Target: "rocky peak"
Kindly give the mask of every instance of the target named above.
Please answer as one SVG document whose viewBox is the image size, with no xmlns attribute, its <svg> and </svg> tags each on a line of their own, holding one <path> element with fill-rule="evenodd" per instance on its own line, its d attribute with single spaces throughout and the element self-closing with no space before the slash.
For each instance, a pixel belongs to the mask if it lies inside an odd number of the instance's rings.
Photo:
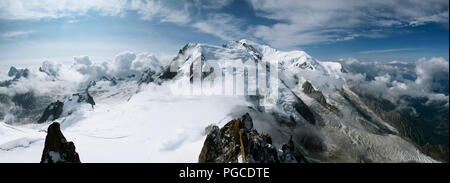
<svg viewBox="0 0 450 183">
<path fill-rule="evenodd" d="M 57 101 L 50 104 L 47 107 L 44 111 L 43 115 L 41 117 L 38 121 L 38 123 L 42 123 L 46 121 L 50 118 L 52 119 L 50 120 L 55 120 L 59 118 L 61 115 L 63 111 L 63 109 L 64 103 L 57 100 Z"/>
<path fill-rule="evenodd" d="M 154 81 L 155 80 L 155 76 L 156 72 L 151 69 L 148 69 L 142 73 L 141 77 L 138 82 L 140 84 L 145 83 L 149 83 Z"/>
<path fill-rule="evenodd" d="M 185 54 L 186 50 L 188 50 L 190 48 L 194 47 L 198 45 L 198 43 L 189 43 L 187 44 L 183 47 L 183 48 L 179 50 L 178 54 L 181 55 Z"/>
<path fill-rule="evenodd" d="M 256 62 L 262 60 L 262 53 L 259 52 L 253 45 L 253 44 L 257 44 L 243 39 L 243 40 L 237 41 L 231 41 L 226 44 L 222 45 L 223 48 L 229 48 L 240 49 L 244 50 L 250 54 Z"/>
<path fill-rule="evenodd" d="M 90 81 L 88 85 L 84 91 L 85 92 L 80 93 L 76 93 L 72 95 L 75 98 L 77 98 L 77 102 L 80 103 L 85 102 L 91 104 L 92 108 L 94 107 L 95 103 L 94 99 L 91 94 L 90 96 L 89 89 L 89 88 L 96 85 L 96 82 L 94 81 Z M 69 99 L 70 101 L 74 99 Z"/>
<path fill-rule="evenodd" d="M 79 157 L 78 153 L 76 151 L 75 146 L 73 142 L 68 142 L 62 133 L 60 129 L 60 123 L 54 122 L 48 127 L 46 139 L 44 148 L 41 160 L 41 163 L 81 163 Z"/>
<path fill-rule="evenodd" d="M 48 61 L 44 61 L 41 66 L 40 66 L 38 70 L 43 73 L 47 74 L 48 76 L 55 77 L 59 75 L 58 73 L 60 69 L 61 65 L 54 64 Z"/>
<path fill-rule="evenodd" d="M 229 122 L 222 128 L 215 126 L 208 127 L 209 132 L 205 141 L 198 160 L 199 163 L 227 163 L 231 162 L 256 163 L 304 162 L 306 161 L 302 154 L 295 148 L 293 142 L 283 145 L 283 149 L 277 150 L 272 144 L 272 139 L 269 135 L 263 134 L 259 134 L 253 127 L 253 121 L 248 113 L 243 116 Z"/>
<path fill-rule="evenodd" d="M 29 70 L 27 69 L 18 69 L 13 66 L 12 66 L 9 71 L 8 74 L 9 77 L 14 77 L 14 79 L 18 79 L 22 77 L 23 77 L 27 78 L 29 74 Z"/>
<path fill-rule="evenodd" d="M 88 92 L 84 93 L 76 93 L 72 95 L 75 99 L 76 97 L 76 101 L 79 103 L 85 102 L 91 104 L 92 108 L 93 106 L 94 108 L 95 102 L 93 98 Z M 72 100 L 74 99 L 70 99 L 68 100 Z"/>
<path fill-rule="evenodd" d="M 104 76 L 103 76 L 98 80 L 103 81 L 108 81 L 110 82 L 110 86 L 114 86 L 118 84 L 117 81 L 118 80 L 114 77 L 108 78 L 110 77 Z"/>
<path fill-rule="evenodd" d="M 311 83 L 307 81 L 305 81 L 302 86 L 303 90 L 303 92 L 320 103 L 321 105 L 337 115 L 341 115 L 339 111 L 339 109 L 332 105 L 328 104 L 325 97 L 321 91 L 315 89 Z"/>
<path fill-rule="evenodd" d="M 9 77 L 15 76 L 18 71 L 14 66 L 11 66 L 9 71 L 8 74 Z"/>
</svg>

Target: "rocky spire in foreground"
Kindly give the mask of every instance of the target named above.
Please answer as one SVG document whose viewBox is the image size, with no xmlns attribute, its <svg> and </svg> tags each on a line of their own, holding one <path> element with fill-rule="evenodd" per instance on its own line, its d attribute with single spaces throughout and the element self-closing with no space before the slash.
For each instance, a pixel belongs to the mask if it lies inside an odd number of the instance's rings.
<svg viewBox="0 0 450 183">
<path fill-rule="evenodd" d="M 48 127 L 47 134 L 45 142 L 45 146 L 42 154 L 41 163 L 81 163 L 78 154 L 75 150 L 75 146 L 73 142 L 68 142 L 62 133 L 60 129 L 60 123 L 54 122 Z"/>
<path fill-rule="evenodd" d="M 216 126 L 212 126 L 208 127 L 209 131 L 203 147 L 199 156 L 198 163 L 227 163 L 231 162 L 235 163 L 239 162 L 246 163 L 295 163 L 306 162 L 306 160 L 297 148 L 294 147 L 294 143 L 291 138 L 288 143 L 283 145 L 281 149 L 277 150 L 272 144 L 272 140 L 270 136 L 263 134 L 259 134 L 253 127 L 253 121 L 248 113 L 240 118 L 230 121 L 224 127 L 220 129 Z"/>
</svg>

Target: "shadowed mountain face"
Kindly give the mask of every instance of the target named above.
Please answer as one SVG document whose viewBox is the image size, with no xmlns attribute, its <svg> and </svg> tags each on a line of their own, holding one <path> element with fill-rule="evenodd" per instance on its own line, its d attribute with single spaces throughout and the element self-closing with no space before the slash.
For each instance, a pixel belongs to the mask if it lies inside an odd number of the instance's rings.
<svg viewBox="0 0 450 183">
<path fill-rule="evenodd" d="M 52 103 L 46 108 L 41 117 L 38 121 L 38 123 L 42 123 L 48 120 L 48 119 L 53 120 L 54 120 L 58 119 L 61 115 L 63 111 L 63 109 L 64 103 L 59 101 L 55 101 L 57 102 Z"/>
<path fill-rule="evenodd" d="M 0 107 L 0 120 L 4 120 L 7 123 L 15 124 L 22 123 L 20 124 L 29 123 L 33 123 L 39 121 L 41 113 L 45 110 L 46 106 L 52 101 L 52 97 L 48 96 L 39 96 L 30 91 L 25 93 L 17 93 L 12 96 L 4 95 L 0 94 L 0 100 L 2 104 Z"/>
<path fill-rule="evenodd" d="M 405 97 L 404 100 L 411 103 L 411 108 L 401 109 L 396 109 L 396 106 L 389 101 L 378 98 L 368 95 L 362 98 L 362 99 L 366 105 L 370 107 L 374 111 L 382 118 L 397 128 L 402 136 L 409 139 L 415 143 L 421 151 L 439 160 L 447 162 L 449 161 L 449 118 L 448 107 L 444 104 L 424 105 L 427 99 L 421 98 L 417 98 Z"/>
<path fill-rule="evenodd" d="M 304 93 L 318 101 L 321 105 L 333 112 L 339 115 L 340 115 L 340 113 L 338 109 L 334 106 L 331 105 L 327 103 L 326 99 L 322 93 L 322 92 L 315 90 L 311 84 L 307 80 L 302 86 Z"/>
</svg>

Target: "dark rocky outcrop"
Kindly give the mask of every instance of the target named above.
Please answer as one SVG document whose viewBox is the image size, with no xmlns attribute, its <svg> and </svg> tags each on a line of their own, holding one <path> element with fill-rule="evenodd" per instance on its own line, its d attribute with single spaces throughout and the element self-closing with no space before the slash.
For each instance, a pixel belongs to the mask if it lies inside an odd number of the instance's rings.
<svg viewBox="0 0 450 183">
<path fill-rule="evenodd" d="M 27 78 L 29 74 L 29 70 L 27 69 L 18 69 L 12 66 L 9 71 L 8 74 L 9 77 L 14 77 L 14 79 L 18 79 L 22 77 L 23 77 Z"/>
<path fill-rule="evenodd" d="M 262 56 L 261 56 L 262 54 L 257 51 L 253 46 L 245 43 L 242 43 L 242 45 L 246 48 L 247 52 L 251 54 L 253 57 L 254 61 L 258 61 L 262 60 Z"/>
<path fill-rule="evenodd" d="M 0 81 L 0 87 L 9 87 L 13 82 L 13 80 L 7 80 L 3 81 Z"/>
<path fill-rule="evenodd" d="M 179 70 L 178 65 L 173 65 L 181 56 L 185 54 L 188 49 L 196 45 L 195 43 L 189 43 L 191 44 L 186 44 L 183 48 L 179 50 L 178 55 L 173 58 L 170 65 L 166 67 L 161 69 L 162 71 L 158 73 L 153 73 L 153 71 L 146 71 L 141 78 L 142 78 L 140 82 L 138 83 L 147 83 L 152 82 L 156 80 L 156 83 L 161 84 L 163 80 L 164 81 L 169 80 L 174 78 L 178 73 L 177 71 L 171 70 L 171 67 L 177 66 L 176 70 Z M 188 60 L 189 56 L 188 58 L 185 60 Z"/>
<path fill-rule="evenodd" d="M 296 148 L 292 139 L 292 136 L 291 136 L 288 142 L 289 143 L 283 144 L 281 149 L 282 153 L 280 156 L 280 162 L 293 163 L 300 162 L 304 162 L 306 163 L 307 161 L 303 155 Z"/>
<path fill-rule="evenodd" d="M 109 81 L 111 86 L 114 86 L 118 84 L 117 81 L 118 80 L 114 77 L 110 78 L 106 76 L 102 76 L 100 79 L 100 81 Z"/>
<path fill-rule="evenodd" d="M 174 78 L 177 74 L 177 72 L 173 72 L 170 70 L 170 66 L 166 68 L 165 69 L 158 77 L 159 79 L 164 81 L 165 80 L 169 80 Z"/>
<path fill-rule="evenodd" d="M 38 123 L 42 123 L 47 121 L 48 120 L 55 120 L 59 118 L 62 115 L 64 106 L 64 102 L 57 100 L 56 102 L 50 103 L 44 111 L 41 117 L 39 118 Z M 82 103 L 83 102 L 91 104 L 93 108 L 95 104 L 94 98 L 90 95 L 89 90 L 89 88 L 96 85 L 96 81 L 93 81 L 89 82 L 88 86 L 84 91 L 84 92 L 72 94 L 73 98 L 69 99 L 69 101 L 71 101 L 75 99 L 78 103 Z"/>
<path fill-rule="evenodd" d="M 95 81 L 91 81 L 88 85 L 84 92 L 80 93 L 76 93 L 71 96 L 76 97 L 78 97 L 77 102 L 80 103 L 85 102 L 91 104 L 92 108 L 94 108 L 95 103 L 94 98 L 90 95 L 89 90 L 89 88 L 96 85 L 96 83 Z"/>
<path fill-rule="evenodd" d="M 337 115 L 341 115 L 339 109 L 338 109 L 334 106 L 327 103 L 326 99 L 322 93 L 321 91 L 314 89 L 314 88 L 310 82 L 306 81 L 302 86 L 303 90 L 303 92 L 320 103 L 321 105 Z"/>
<path fill-rule="evenodd" d="M 184 54 L 187 49 L 193 45 L 195 45 L 195 43 L 191 45 L 192 44 L 187 43 L 189 44 L 187 44 L 184 46 L 183 47 L 183 48 L 179 50 L 178 54 Z"/>
<path fill-rule="evenodd" d="M 92 96 L 88 93 L 76 93 L 71 96 L 78 97 L 77 102 L 79 103 L 84 102 L 88 103 L 92 105 L 92 108 L 95 104 L 95 102 Z"/>
<path fill-rule="evenodd" d="M 314 68 L 310 63 L 304 62 L 303 63 L 299 64 L 301 63 L 296 63 L 293 65 L 302 69 L 314 70 Z"/>
<path fill-rule="evenodd" d="M 144 71 L 141 77 L 138 82 L 138 84 L 147 83 L 149 83 L 155 81 L 155 76 L 156 72 L 151 69 L 146 69 L 148 70 Z"/>
<path fill-rule="evenodd" d="M 279 152 L 272 144 L 272 140 L 270 136 L 263 134 L 259 134 L 253 127 L 253 121 L 248 113 L 240 118 L 228 122 L 224 127 L 220 129 L 216 126 L 210 126 L 207 128 L 208 134 L 203 147 L 199 156 L 198 163 L 227 163 L 231 162 L 256 163 L 274 163 L 297 162 L 306 162 L 306 160 L 300 152 L 294 146 L 292 139 L 287 144 L 283 145 L 281 150 Z"/>
<path fill-rule="evenodd" d="M 283 84 L 287 91 L 283 92 L 280 92 L 280 96 L 277 102 L 277 106 L 278 105 L 285 110 L 286 110 L 298 113 L 305 121 L 313 125 L 317 124 L 316 123 L 316 120 L 312 111 L 304 102 L 301 98 L 294 93 L 282 79 L 281 81 L 280 79 L 282 86 Z M 297 117 L 290 115 L 289 117 L 292 124 L 290 125 L 295 125 L 299 119 Z M 292 97 L 292 99 L 290 99 L 286 104 L 286 100 L 283 99 L 286 97 Z M 282 120 L 285 121 L 287 120 Z"/>
<path fill-rule="evenodd" d="M 50 104 L 47 107 L 44 111 L 43 115 L 41 117 L 38 121 L 38 123 L 42 123 L 46 121 L 51 117 L 52 117 L 51 120 L 55 120 L 59 118 L 61 115 L 63 111 L 63 109 L 64 103 L 57 100 L 57 101 Z"/>
<path fill-rule="evenodd" d="M 313 124 L 313 126 L 316 122 L 315 118 L 313 114 L 307 105 L 297 96 L 295 96 L 297 100 L 295 104 L 294 105 L 295 110 L 306 120 L 311 124 Z"/>
<path fill-rule="evenodd" d="M 29 70 L 27 69 L 18 69 L 12 66 L 9 71 L 8 74 L 9 77 L 13 77 L 12 79 L 8 80 L 0 81 L 0 87 L 8 87 L 18 80 L 23 77 L 26 78 L 29 76 Z"/>
<path fill-rule="evenodd" d="M 258 61 L 262 60 L 262 54 L 250 44 L 244 42 L 236 41 L 232 41 L 227 44 L 223 44 L 222 47 L 225 48 L 233 48 L 233 45 L 242 45 L 250 55 L 252 55 L 254 61 L 258 62 Z"/>
<path fill-rule="evenodd" d="M 73 142 L 68 142 L 62 133 L 60 129 L 60 124 L 55 122 L 48 127 L 47 134 L 45 142 L 45 146 L 42 154 L 41 163 L 81 163 L 78 153 L 76 151 L 75 146 Z"/>
</svg>

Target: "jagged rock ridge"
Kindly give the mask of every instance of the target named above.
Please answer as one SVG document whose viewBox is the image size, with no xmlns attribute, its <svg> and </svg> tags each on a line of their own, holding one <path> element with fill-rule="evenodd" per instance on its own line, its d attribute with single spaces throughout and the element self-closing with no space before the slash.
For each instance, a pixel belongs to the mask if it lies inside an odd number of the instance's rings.
<svg viewBox="0 0 450 183">
<path fill-rule="evenodd" d="M 332 105 L 328 103 L 327 102 L 325 96 L 318 90 L 314 89 L 314 88 L 310 82 L 306 81 L 302 84 L 303 92 L 312 98 L 313 98 L 317 101 L 323 106 L 333 112 L 338 115 L 342 115 L 339 113 L 339 109 Z"/>
<path fill-rule="evenodd" d="M 272 139 L 270 136 L 263 134 L 259 134 L 253 127 L 253 121 L 248 113 L 240 118 L 230 121 L 224 127 L 220 129 L 216 126 L 210 126 L 206 129 L 210 131 L 209 132 L 205 141 L 198 160 L 199 163 L 227 163 L 231 162 L 258 163 L 279 163 L 296 162 L 294 163 L 306 162 L 306 160 L 299 150 L 296 149 L 291 138 L 288 143 L 283 145 L 281 149 L 277 150 L 272 144 Z"/>
</svg>

